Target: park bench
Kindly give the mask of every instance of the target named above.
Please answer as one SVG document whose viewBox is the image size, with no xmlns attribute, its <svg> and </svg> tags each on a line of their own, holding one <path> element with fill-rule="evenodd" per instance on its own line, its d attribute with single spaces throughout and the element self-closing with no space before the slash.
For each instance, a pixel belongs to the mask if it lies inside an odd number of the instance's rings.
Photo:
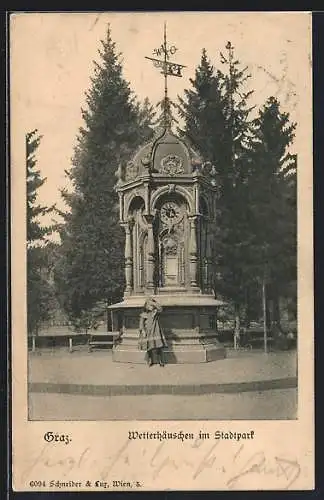
<svg viewBox="0 0 324 500">
<path fill-rule="evenodd" d="M 28 342 L 32 352 L 36 352 L 36 347 L 47 346 L 54 347 L 67 345 L 69 352 L 73 353 L 75 344 L 80 342 L 80 338 L 85 340 L 80 344 L 88 346 L 89 353 L 96 347 L 114 347 L 120 336 L 120 332 L 114 331 L 115 332 L 107 331 L 96 331 L 94 330 L 83 334 L 70 332 L 68 332 L 66 328 L 63 332 L 43 332 L 41 336 L 31 335 L 30 334 Z"/>
<path fill-rule="evenodd" d="M 116 332 L 97 332 L 89 333 L 88 346 L 88 351 L 91 352 L 94 348 L 109 347 L 113 348 L 120 336 L 120 332 L 118 331 L 114 331 Z"/>
</svg>

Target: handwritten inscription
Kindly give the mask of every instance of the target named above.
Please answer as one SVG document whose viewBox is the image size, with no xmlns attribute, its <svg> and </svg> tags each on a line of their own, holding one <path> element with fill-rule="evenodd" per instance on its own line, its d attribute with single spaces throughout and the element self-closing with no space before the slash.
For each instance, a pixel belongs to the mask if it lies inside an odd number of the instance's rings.
<svg viewBox="0 0 324 500">
<path fill-rule="evenodd" d="M 97 459 L 96 450 L 90 447 L 85 448 L 77 454 L 68 453 L 65 447 L 58 449 L 54 443 L 46 443 L 38 455 L 32 458 L 28 466 L 23 472 L 22 481 L 26 482 L 37 475 L 48 475 L 45 470 L 50 470 L 52 477 L 67 478 L 71 475 L 86 478 L 96 477 L 96 486 L 104 488 L 104 484 L 112 484 L 116 477 L 120 473 L 136 482 L 136 475 L 145 470 L 145 479 L 155 481 L 159 478 L 169 478 L 175 471 L 190 481 L 209 479 L 211 474 L 216 478 L 217 486 L 227 489 L 240 489 L 246 478 L 271 477 L 271 487 L 278 489 L 291 489 L 298 479 L 301 473 L 301 468 L 296 458 L 292 456 L 273 456 L 264 450 L 255 451 L 255 446 L 245 443 L 234 441 L 228 446 L 225 441 L 220 439 L 212 441 L 197 439 L 192 442 L 179 444 L 176 457 L 172 452 L 169 441 L 154 442 L 148 447 L 134 440 L 127 439 L 116 452 Z"/>
<path fill-rule="evenodd" d="M 245 476 L 253 474 L 270 475 L 277 479 L 283 479 L 283 483 L 286 483 L 284 487 L 285 489 L 289 489 L 297 479 L 299 477 L 301 470 L 299 463 L 295 460 L 288 459 L 283 457 L 274 457 L 271 459 L 267 458 L 265 452 L 261 451 L 250 456 L 238 473 L 231 477 L 227 482 L 227 486 L 230 488 L 234 488 L 234 486 L 238 486 L 239 480 Z"/>
</svg>

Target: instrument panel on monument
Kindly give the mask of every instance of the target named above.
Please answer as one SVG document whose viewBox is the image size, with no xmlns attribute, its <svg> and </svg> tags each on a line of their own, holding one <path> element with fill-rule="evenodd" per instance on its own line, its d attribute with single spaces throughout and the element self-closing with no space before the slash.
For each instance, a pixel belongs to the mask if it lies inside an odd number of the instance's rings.
<svg viewBox="0 0 324 500">
<path fill-rule="evenodd" d="M 160 215 L 162 222 L 169 224 L 171 223 L 173 224 L 179 221 L 181 217 L 181 212 L 180 208 L 177 203 L 173 202 L 166 202 L 161 208 Z"/>
</svg>

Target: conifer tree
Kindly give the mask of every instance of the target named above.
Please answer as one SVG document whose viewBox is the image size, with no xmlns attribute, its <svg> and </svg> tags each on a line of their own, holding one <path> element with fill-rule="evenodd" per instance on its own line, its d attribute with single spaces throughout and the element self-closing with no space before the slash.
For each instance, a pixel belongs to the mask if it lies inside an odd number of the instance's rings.
<svg viewBox="0 0 324 500">
<path fill-rule="evenodd" d="M 148 141 L 152 138 L 153 134 L 153 130 L 152 126 L 154 123 L 156 112 L 154 111 L 154 107 L 150 102 L 147 96 L 142 103 L 136 103 L 136 107 L 139 118 L 139 129 L 142 133 L 140 143 L 144 143 Z"/>
<path fill-rule="evenodd" d="M 194 79 L 190 79 L 191 89 L 185 90 L 184 98 L 180 98 L 180 115 L 185 121 L 182 133 L 186 135 L 206 160 L 211 161 L 216 166 L 220 188 L 220 197 L 218 201 L 218 217 L 214 235 L 217 254 L 214 262 L 218 278 L 214 289 L 234 304 L 237 330 L 244 310 L 250 309 L 251 302 L 259 297 L 260 282 L 266 272 L 268 285 L 267 291 L 273 305 L 272 317 L 279 323 L 279 295 L 291 295 L 296 276 L 296 180 L 295 157 L 289 154 L 288 149 L 292 142 L 296 125 L 289 122 L 289 115 L 280 111 L 280 103 L 275 99 L 270 97 L 255 120 L 250 119 L 253 108 L 247 105 L 252 92 L 244 90 L 250 76 L 235 57 L 232 45 L 228 41 L 226 55 L 220 53 L 220 61 L 227 69 L 222 71 L 213 67 L 204 49 Z"/>
<path fill-rule="evenodd" d="M 179 97 L 179 115 L 184 121 L 184 125 L 183 130 L 179 129 L 179 133 L 189 139 L 194 148 L 198 150 L 205 159 L 212 162 L 218 166 L 218 171 L 221 170 L 222 152 L 225 125 L 224 106 L 224 98 L 222 94 L 223 79 L 222 74 L 218 71 L 214 74 L 214 69 L 208 57 L 205 49 L 203 49 L 200 63 L 195 72 L 195 78 L 190 80 L 192 88 L 184 90 L 184 98 Z"/>
<path fill-rule="evenodd" d="M 54 291 L 48 282 L 46 274 L 44 271 L 44 250 L 45 246 L 48 242 L 47 236 L 52 232 L 52 227 L 42 224 L 41 220 L 43 216 L 52 212 L 54 207 L 46 207 L 37 203 L 37 199 L 39 188 L 46 182 L 46 178 L 42 178 L 40 172 L 37 168 L 37 164 L 36 153 L 42 138 L 36 129 L 26 134 L 26 206 L 27 240 L 27 325 L 29 334 L 37 334 L 41 324 L 49 318 L 53 304 Z"/>
<path fill-rule="evenodd" d="M 206 49 L 202 51 L 201 61 L 195 73 L 195 79 L 190 80 L 193 89 L 185 90 L 185 99 L 180 99 L 180 114 L 185 121 L 183 132 L 200 152 L 205 159 L 212 162 L 217 169 L 219 186 L 218 214 L 214 237 L 217 254 L 213 260 L 219 278 L 215 284 L 217 292 L 234 302 L 238 329 L 240 309 L 245 299 L 246 276 L 248 253 L 247 249 L 250 243 L 246 201 L 247 191 L 245 186 L 250 174 L 251 121 L 249 117 L 252 108 L 247 105 L 252 92 L 244 92 L 246 82 L 250 76 L 245 68 L 241 69 L 240 62 L 234 58 L 234 49 L 229 41 L 226 46 L 228 53 L 226 57 L 220 53 L 221 63 L 227 66 L 227 71 L 215 70 L 207 56 Z"/>
<path fill-rule="evenodd" d="M 253 175 L 250 180 L 249 201 L 251 212 L 252 227 L 255 232 L 255 243 L 259 248 L 255 256 L 256 273 L 261 279 L 266 273 L 268 296 L 273 305 L 272 316 L 272 321 L 280 326 L 279 297 L 291 295 L 293 289 L 292 284 L 296 286 L 297 272 L 297 243 L 296 156 L 289 153 L 289 147 L 292 143 L 295 135 L 296 123 L 290 122 L 289 114 L 281 112 L 279 100 L 270 96 L 254 121 L 254 130 L 255 140 L 253 156 Z"/>
<path fill-rule="evenodd" d="M 62 191 L 62 195 L 70 210 L 64 215 L 65 223 L 61 232 L 62 244 L 62 258 L 56 272 L 56 279 L 64 300 L 64 306 L 74 324 L 79 324 L 79 317 L 84 317 L 98 301 L 112 302 L 122 296 L 124 285 L 124 236 L 119 224 L 118 196 L 115 190 L 115 173 L 121 163 L 126 163 L 139 145 L 146 141 L 152 134 L 150 123 L 153 112 L 147 99 L 142 106 L 136 100 L 127 81 L 123 77 L 121 59 L 112 40 L 110 26 L 98 52 L 101 60 L 94 62 L 94 74 L 91 79 L 91 87 L 86 94 L 86 109 L 82 110 L 84 126 L 80 128 L 71 169 L 66 173 L 73 187 L 73 192 Z"/>
<path fill-rule="evenodd" d="M 223 149 L 222 196 L 219 201 L 221 213 L 218 221 L 219 229 L 219 236 L 218 241 L 219 255 L 215 264 L 219 267 L 221 278 L 216 286 L 222 294 L 233 302 L 235 318 L 235 331 L 239 332 L 243 309 L 246 305 L 247 291 L 249 287 L 251 278 L 251 256 L 252 242 L 247 199 L 248 193 L 248 183 L 250 175 L 252 134 L 250 114 L 253 108 L 248 106 L 248 101 L 252 94 L 253 90 L 245 91 L 247 81 L 251 76 L 247 71 L 247 67 L 242 68 L 239 60 L 235 58 L 233 45 L 228 41 L 226 45 L 227 54 L 220 53 L 221 62 L 228 69 L 222 74 L 223 86 L 225 122 L 224 126 Z"/>
<path fill-rule="evenodd" d="M 225 128 L 224 132 L 225 154 L 224 160 L 227 168 L 227 174 L 223 177 L 228 181 L 230 190 L 238 183 L 244 183 L 249 173 L 249 153 L 252 139 L 250 114 L 254 107 L 248 107 L 248 101 L 254 92 L 253 90 L 245 91 L 246 83 L 252 76 L 247 72 L 247 67 L 241 68 L 241 64 L 239 60 L 234 57 L 234 48 L 229 40 L 226 45 L 227 55 L 220 53 L 221 63 L 227 66 L 227 71 L 222 73 L 224 100 Z"/>
<path fill-rule="evenodd" d="M 36 168 L 37 164 L 36 153 L 42 138 L 38 133 L 37 129 L 36 129 L 26 134 L 26 175 L 27 203 L 27 241 L 29 246 L 35 246 L 35 244 L 43 242 L 46 240 L 46 236 L 52 232 L 52 227 L 40 224 L 39 217 L 41 217 L 52 212 L 55 206 L 47 207 L 43 206 L 37 203 L 37 197 L 39 188 L 46 182 L 46 178 L 42 178 L 40 171 Z"/>
</svg>

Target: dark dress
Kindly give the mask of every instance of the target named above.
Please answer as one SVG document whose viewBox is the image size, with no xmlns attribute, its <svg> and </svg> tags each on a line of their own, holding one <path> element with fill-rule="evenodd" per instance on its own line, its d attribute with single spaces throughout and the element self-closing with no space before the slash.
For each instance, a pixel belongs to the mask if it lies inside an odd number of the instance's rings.
<svg viewBox="0 0 324 500">
<path fill-rule="evenodd" d="M 159 322 L 158 316 L 161 309 L 159 308 L 152 311 L 145 311 L 141 313 L 140 318 L 140 323 L 139 327 L 140 333 L 140 344 L 142 349 L 149 351 L 153 349 L 157 349 L 162 348 L 167 346 L 166 340 Z"/>
</svg>

